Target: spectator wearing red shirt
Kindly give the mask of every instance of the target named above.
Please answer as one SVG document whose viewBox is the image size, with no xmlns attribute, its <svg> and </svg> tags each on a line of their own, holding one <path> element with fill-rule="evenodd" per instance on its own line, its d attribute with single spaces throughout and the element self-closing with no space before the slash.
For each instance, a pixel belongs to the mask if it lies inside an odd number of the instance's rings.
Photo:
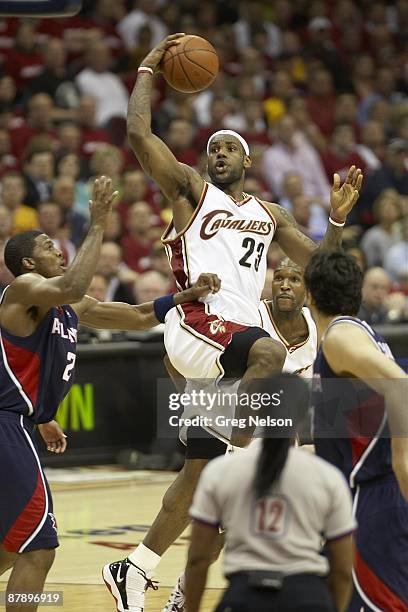
<svg viewBox="0 0 408 612">
<path fill-rule="evenodd" d="M 250 146 L 257 144 L 265 145 L 269 146 L 273 143 L 267 132 L 267 126 L 265 121 L 264 110 L 262 104 L 259 100 L 254 99 L 247 101 L 242 110 L 245 123 L 244 129 L 241 133 Z"/>
<path fill-rule="evenodd" d="M 97 101 L 93 96 L 85 95 L 80 98 L 80 101 L 78 111 L 78 122 L 82 130 L 81 156 L 82 156 L 88 159 L 100 148 L 110 142 L 108 132 L 103 128 L 97 126 L 96 117 Z"/>
<path fill-rule="evenodd" d="M 7 55 L 5 63 L 8 74 L 14 78 L 18 89 L 21 90 L 35 77 L 41 72 L 43 64 L 43 59 L 41 55 L 37 50 L 36 39 L 36 30 L 32 22 L 22 21 L 19 26 L 16 33 L 15 46 L 11 49 Z"/>
<path fill-rule="evenodd" d="M 323 68 L 320 68 L 311 72 L 308 79 L 308 88 L 309 92 L 307 99 L 308 110 L 313 121 L 320 129 L 324 135 L 329 135 L 332 130 L 334 118 L 334 109 L 336 98 L 334 90 L 332 77 L 329 71 Z"/>
<path fill-rule="evenodd" d="M 13 78 L 7 75 L 5 75 L 0 78 L 0 105 L 6 108 L 13 109 L 16 98 L 17 92 L 16 86 Z"/>
<path fill-rule="evenodd" d="M 82 138 L 82 133 L 81 128 L 72 122 L 64 122 L 59 126 L 57 131 L 58 135 L 59 145 L 59 151 L 66 153 L 71 153 L 76 155 L 80 155 L 81 144 Z"/>
<path fill-rule="evenodd" d="M 124 157 L 121 149 L 113 145 L 106 144 L 94 153 L 90 161 L 90 168 L 91 172 L 95 177 L 100 176 L 107 176 L 110 178 L 115 189 L 120 192 L 122 179 L 121 175 L 124 163 Z"/>
<path fill-rule="evenodd" d="M 187 120 L 179 118 L 175 118 L 170 122 L 165 140 L 167 144 L 179 162 L 183 163 L 192 167 L 196 166 L 198 162 L 198 153 L 197 149 L 193 144 L 195 136 L 195 131 L 193 125 Z"/>
<path fill-rule="evenodd" d="M 10 131 L 13 154 L 19 159 L 23 158 L 26 152 L 27 145 L 32 138 L 39 135 L 48 135 L 52 140 L 56 141 L 56 134 L 53 123 L 53 119 L 54 103 L 52 99 L 48 94 L 43 93 L 39 93 L 30 97 L 28 104 L 28 115 L 27 122 L 22 126 Z"/>
<path fill-rule="evenodd" d="M 349 93 L 345 93 L 338 96 L 335 103 L 334 116 L 335 124 L 347 123 L 353 126 L 356 137 L 359 135 L 359 127 L 357 122 L 358 104 L 356 95 Z"/>
<path fill-rule="evenodd" d="M 362 126 L 361 133 L 360 144 L 357 145 L 356 149 L 358 153 L 362 158 L 368 170 L 375 170 L 380 167 L 384 158 L 386 137 L 385 130 L 383 124 L 378 121 L 373 120 L 369 120 Z"/>
<path fill-rule="evenodd" d="M 353 126 L 346 123 L 335 125 L 327 150 L 321 154 L 322 161 L 329 181 L 333 181 L 333 173 L 339 173 L 341 181 L 345 180 L 349 168 L 353 165 L 360 168 L 365 173 L 365 163 L 356 150 L 356 143 Z"/>
<path fill-rule="evenodd" d="M 0 129 L 0 178 L 6 173 L 17 170 L 19 166 L 18 161 L 15 156 L 11 155 L 11 148 L 9 132 L 5 129 Z"/>
<path fill-rule="evenodd" d="M 86 18 L 81 14 L 72 17 L 67 20 L 67 27 L 72 30 L 80 30 L 84 31 L 88 30 L 97 29 L 100 31 L 105 42 L 108 46 L 112 54 L 116 57 L 123 51 L 123 44 L 121 38 L 116 29 L 116 24 L 126 13 L 126 9 L 124 0 L 115 0 L 113 3 L 112 0 L 96 0 L 91 13 Z"/>
<path fill-rule="evenodd" d="M 159 217 L 160 211 L 154 201 L 153 193 L 150 187 L 147 179 L 144 173 L 138 170 L 127 170 L 122 174 L 121 199 L 117 206 L 117 209 L 121 218 L 123 226 L 126 230 L 128 222 L 128 214 L 131 207 L 135 202 L 144 201 L 148 202 L 155 214 Z"/>
<path fill-rule="evenodd" d="M 133 204 L 129 211 L 128 220 L 128 234 L 123 238 L 122 243 L 124 254 L 123 258 L 125 262 L 130 268 L 139 273 L 146 271 L 151 267 L 150 255 L 157 236 L 153 226 L 153 216 L 151 208 L 147 202 L 140 201 Z"/>
</svg>

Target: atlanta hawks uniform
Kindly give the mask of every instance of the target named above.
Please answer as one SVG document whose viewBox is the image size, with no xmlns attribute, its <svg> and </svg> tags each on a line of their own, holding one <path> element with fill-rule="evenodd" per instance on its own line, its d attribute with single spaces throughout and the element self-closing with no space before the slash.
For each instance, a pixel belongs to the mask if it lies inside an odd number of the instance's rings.
<svg viewBox="0 0 408 612">
<path fill-rule="evenodd" d="M 408 612 L 408 503 L 403 499 L 392 468 L 390 440 L 383 397 L 377 394 L 360 380 L 338 377 L 331 369 L 320 347 L 314 367 L 314 440 L 316 453 L 336 466 L 344 473 L 354 493 L 354 515 L 359 526 L 356 536 L 356 550 L 353 574 L 354 592 L 348 612 L 374 611 L 379 612 Z M 381 352 L 392 358 L 392 354 L 387 344 L 367 323 L 351 317 L 339 317 L 328 328 L 346 323 L 356 325 L 362 329 Z"/>
<path fill-rule="evenodd" d="M 238 202 L 213 185 L 206 183 L 200 200 L 187 227 L 177 235 L 172 222 L 162 238 L 179 289 L 184 289 L 196 281 L 201 272 L 216 272 L 221 279 L 221 289 L 217 294 L 209 296 L 199 303 L 180 305 L 170 311 L 166 317 L 165 344 L 169 358 L 176 369 L 187 379 L 201 378 L 216 379 L 225 374 L 219 359 L 231 341 L 234 333 L 261 326 L 258 307 L 264 284 L 267 265 L 266 254 L 276 229 L 276 223 L 271 213 L 256 197 L 249 196 Z"/>
<path fill-rule="evenodd" d="M 282 343 L 286 350 L 287 354 L 283 368 L 283 372 L 294 373 L 306 378 L 311 378 L 313 374 L 313 364 L 316 357 L 317 349 L 317 331 L 316 326 L 309 309 L 306 307 L 302 307 L 302 314 L 306 322 L 309 333 L 307 338 L 301 343 L 294 345 L 290 345 L 280 333 L 278 328 L 273 318 L 272 312 L 267 300 L 263 300 L 260 304 L 259 309 L 261 320 L 261 327 L 267 331 L 272 338 Z"/>
<path fill-rule="evenodd" d="M 79 320 L 71 306 L 65 305 L 49 310 L 34 333 L 26 337 L 15 336 L 0 326 L 1 361 L 0 365 L 0 541 L 8 552 L 22 552 L 58 546 L 57 532 L 49 486 L 41 467 L 34 438 L 35 424 L 52 421 L 59 405 L 72 385 L 76 353 L 77 325 Z"/>
</svg>

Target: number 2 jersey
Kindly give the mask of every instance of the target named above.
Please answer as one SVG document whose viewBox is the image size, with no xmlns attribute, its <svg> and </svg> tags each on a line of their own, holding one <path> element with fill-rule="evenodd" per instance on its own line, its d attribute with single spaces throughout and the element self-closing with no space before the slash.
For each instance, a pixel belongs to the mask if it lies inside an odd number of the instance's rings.
<svg viewBox="0 0 408 612">
<path fill-rule="evenodd" d="M 46 314 L 35 331 L 29 336 L 24 337 L 13 335 L 0 326 L 1 359 L 0 366 L 0 411 L 10 411 L 30 417 L 37 423 L 45 423 L 53 420 L 59 405 L 68 392 L 73 382 L 73 372 L 75 364 L 78 318 L 72 307 L 67 305 L 51 308 Z M 4 297 L 3 293 L 0 304 Z"/>
<path fill-rule="evenodd" d="M 193 284 L 202 272 L 215 273 L 222 279 L 220 292 L 205 298 L 207 314 L 215 314 L 227 320 L 252 326 L 260 326 L 260 318 L 258 310 L 261 295 L 264 285 L 267 266 L 266 255 L 276 230 L 276 222 L 273 216 L 262 202 L 253 196 L 248 196 L 243 200 L 238 202 L 212 184 L 206 183 L 200 200 L 186 228 L 177 235 L 172 222 L 167 229 L 162 238 L 179 289 L 183 289 Z"/>
<path fill-rule="evenodd" d="M 362 381 L 355 378 L 343 378 L 333 372 L 325 357 L 322 349 L 324 338 L 314 365 L 313 397 L 314 420 L 313 429 L 316 453 L 339 468 L 347 478 L 352 489 L 360 483 L 378 479 L 392 473 L 390 440 L 385 409 L 384 397 L 378 394 Z M 330 324 L 328 330 L 332 327 L 346 323 L 357 326 L 365 332 L 379 351 L 393 359 L 391 351 L 385 341 L 365 322 L 353 317 L 342 316 L 336 319 Z"/>
</svg>

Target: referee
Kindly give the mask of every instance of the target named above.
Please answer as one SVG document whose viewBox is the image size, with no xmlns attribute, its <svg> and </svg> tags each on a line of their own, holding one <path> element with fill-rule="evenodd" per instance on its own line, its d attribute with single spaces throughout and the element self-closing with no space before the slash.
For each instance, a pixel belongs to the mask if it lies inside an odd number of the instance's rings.
<svg viewBox="0 0 408 612">
<path fill-rule="evenodd" d="M 351 594 L 352 534 L 356 526 L 352 514 L 351 495 L 343 476 L 338 469 L 307 451 L 293 447 L 291 438 L 264 437 L 263 441 L 255 441 L 248 450 L 220 457 L 210 462 L 203 471 L 190 511 L 193 521 L 193 526 L 186 573 L 186 600 L 188 612 L 198 612 L 220 526 L 225 529 L 224 571 L 229 584 L 215 612 L 332 612 L 345 611 Z M 273 417 L 288 417 L 288 406 L 297 416 L 297 423 L 305 417 L 308 403 L 306 383 L 295 375 L 283 374 L 276 378 L 282 399 L 280 407 L 274 410 Z M 322 555 L 322 537 L 326 541 L 328 557 Z"/>
</svg>

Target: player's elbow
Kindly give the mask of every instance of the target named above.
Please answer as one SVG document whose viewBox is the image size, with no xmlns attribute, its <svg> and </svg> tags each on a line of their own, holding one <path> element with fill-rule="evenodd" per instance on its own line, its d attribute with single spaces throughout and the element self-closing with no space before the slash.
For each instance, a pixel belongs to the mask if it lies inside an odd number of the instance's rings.
<svg viewBox="0 0 408 612">
<path fill-rule="evenodd" d="M 61 295 L 62 303 L 66 303 L 70 304 L 78 302 L 83 298 L 86 292 L 87 288 L 86 286 L 82 286 L 82 284 L 77 282 L 75 280 L 71 282 L 65 282 L 61 288 Z M 63 281 L 65 280 L 62 276 Z"/>
</svg>

